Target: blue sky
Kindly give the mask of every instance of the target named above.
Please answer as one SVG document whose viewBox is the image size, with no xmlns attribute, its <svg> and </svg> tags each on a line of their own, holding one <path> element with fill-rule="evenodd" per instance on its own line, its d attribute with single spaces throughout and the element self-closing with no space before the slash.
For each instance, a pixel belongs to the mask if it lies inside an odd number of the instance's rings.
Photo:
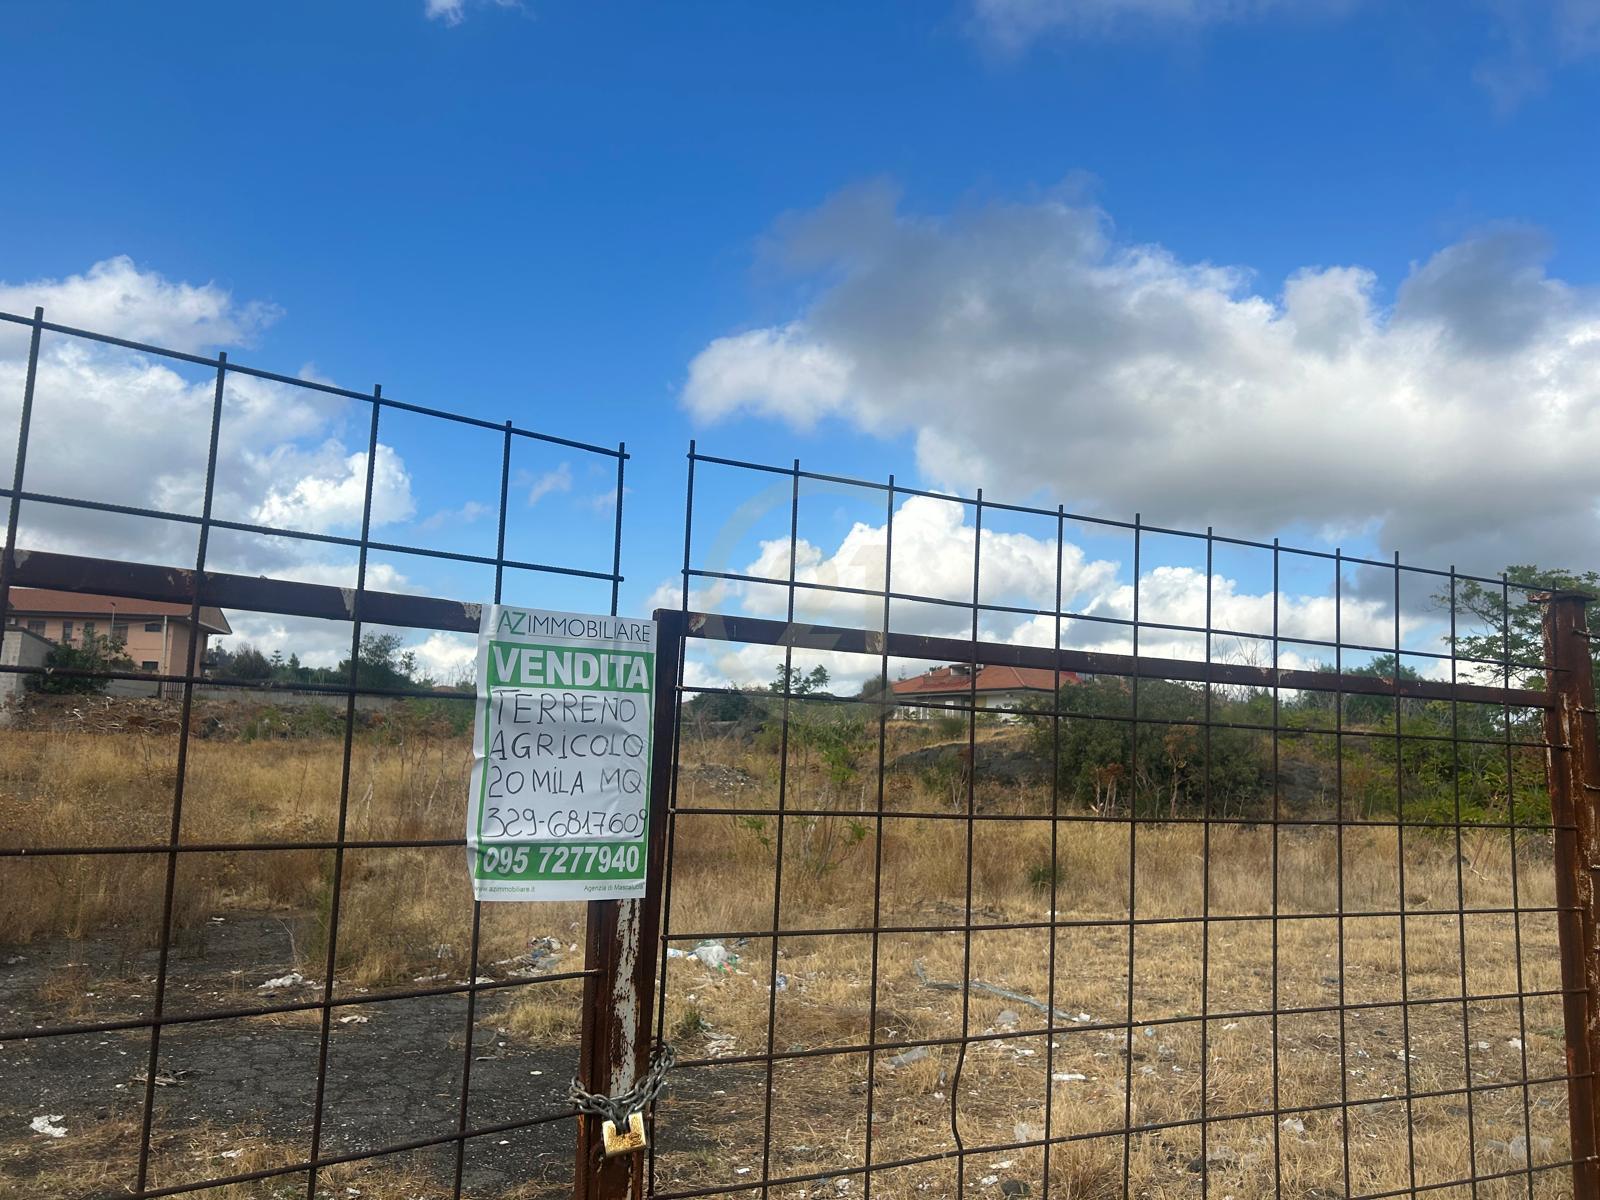
<svg viewBox="0 0 1600 1200">
<path fill-rule="evenodd" d="M 160 304 L 163 286 L 191 285 L 221 308 L 219 345 L 241 360 L 594 442 L 629 441 L 624 609 L 640 611 L 678 563 L 685 444 L 694 435 L 709 452 L 906 482 L 1161 520 L 1486 568 L 1524 560 L 1594 566 L 1595 476 L 1570 444 L 1547 462 L 1539 447 L 1599 433 L 1596 198 L 1600 175 L 1600 3 L 1578 0 L 1525 3 L 1246 3 L 1241 0 L 994 0 L 852 5 L 604 5 L 387 0 L 380 3 L 158 6 L 10 3 L 1 13 L 12 105 L 0 136 L 0 298 L 12 311 L 45 296 L 58 320 L 74 315 L 63 282 L 126 255 L 99 283 Z M 391 533 L 482 539 L 483 450 L 471 440 L 397 428 L 390 444 L 409 474 L 409 508 Z M 573 456 L 547 455 L 522 465 L 518 534 L 559 561 L 577 561 L 604 530 L 607 479 Z M 361 448 L 360 414 L 326 412 L 292 438 L 303 480 L 331 479 L 317 447 Z M 824 563 L 877 501 L 843 497 L 806 509 Z M 473 591 L 482 581 L 412 569 L 412 585 Z M 239 498 L 245 510 L 297 493 L 287 476 Z M 732 483 L 707 497 L 731 511 L 746 494 Z M 743 567 L 760 554 L 753 535 L 727 551 Z M 82 311 L 115 324 L 127 311 L 83 300 Z M 1240 590 L 1260 593 L 1258 564 L 1240 568 Z M 212 334 L 167 323 L 155 328 L 204 343 Z"/>
</svg>

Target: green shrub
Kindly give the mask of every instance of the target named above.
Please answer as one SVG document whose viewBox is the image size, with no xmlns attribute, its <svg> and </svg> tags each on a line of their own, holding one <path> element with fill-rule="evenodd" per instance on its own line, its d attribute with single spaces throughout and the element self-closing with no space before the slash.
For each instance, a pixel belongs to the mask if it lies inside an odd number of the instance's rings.
<svg viewBox="0 0 1600 1200">
<path fill-rule="evenodd" d="M 80 644 L 62 643 L 53 646 L 44 660 L 45 674 L 29 676 L 27 685 L 32 690 L 46 694 L 99 694 L 104 692 L 110 681 L 98 673 L 135 670 L 135 664 L 124 652 L 124 642 L 104 636 L 85 633 Z M 57 675 L 56 671 L 76 671 L 97 673 L 91 675 Z"/>
</svg>

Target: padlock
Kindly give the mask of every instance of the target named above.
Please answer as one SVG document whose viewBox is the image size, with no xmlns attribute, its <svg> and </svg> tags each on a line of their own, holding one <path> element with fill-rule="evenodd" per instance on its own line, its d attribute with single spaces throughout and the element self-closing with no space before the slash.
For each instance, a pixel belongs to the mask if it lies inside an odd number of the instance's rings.
<svg viewBox="0 0 1600 1200">
<path fill-rule="evenodd" d="M 634 1111 L 628 1115 L 628 1127 L 626 1133 L 619 1133 L 613 1120 L 605 1120 L 601 1126 L 604 1154 L 607 1158 L 644 1149 L 647 1145 L 647 1139 L 642 1111 Z"/>
</svg>

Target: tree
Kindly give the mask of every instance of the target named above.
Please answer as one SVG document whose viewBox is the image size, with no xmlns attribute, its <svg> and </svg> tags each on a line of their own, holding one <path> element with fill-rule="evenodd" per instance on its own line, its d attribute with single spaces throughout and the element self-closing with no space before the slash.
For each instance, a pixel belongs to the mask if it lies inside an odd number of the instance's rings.
<svg viewBox="0 0 1600 1200">
<path fill-rule="evenodd" d="M 78 646 L 63 642 L 54 646 L 45 658 L 46 674 L 30 676 L 28 682 L 31 689 L 45 694 L 98 694 L 104 692 L 109 681 L 102 673 L 116 671 L 133 671 L 136 665 L 124 653 L 124 642 L 105 636 L 85 633 Z M 57 671 L 92 672 L 87 675 L 58 675 Z"/>
<path fill-rule="evenodd" d="M 1486 681 L 1501 682 L 1500 663 L 1508 659 L 1511 684 L 1542 689 L 1542 670 L 1522 664 L 1543 663 L 1543 605 L 1531 600 L 1531 591 L 1554 589 L 1581 591 L 1600 598 L 1600 572 L 1545 569 L 1531 564 L 1510 566 L 1504 571 L 1509 590 L 1464 579 L 1456 586 L 1457 632 L 1454 649 L 1459 656 L 1494 661 L 1479 665 L 1476 674 Z M 1587 643 L 1598 690 L 1600 686 L 1600 639 L 1591 637 Z M 1590 604 L 1588 619 L 1591 632 L 1600 629 L 1599 604 Z M 1479 632 L 1464 632 L 1462 614 L 1467 614 L 1483 627 Z M 1451 598 L 1446 592 L 1434 598 L 1448 613 Z"/>
<path fill-rule="evenodd" d="M 401 652 L 402 641 L 399 635 L 391 632 L 369 631 L 362 636 L 358 651 L 356 681 L 359 686 L 386 689 L 405 689 L 426 681 L 420 681 L 415 678 L 416 663 L 414 654 Z M 336 668 L 335 675 L 338 682 L 343 682 L 349 678 L 350 660 L 346 657 Z"/>
<path fill-rule="evenodd" d="M 244 644 L 236 651 L 230 652 L 220 647 L 213 653 L 214 671 L 219 678 L 256 682 L 264 682 L 272 678 L 274 673 L 272 664 L 265 655 L 249 644 Z"/>
<path fill-rule="evenodd" d="M 769 686 L 770 691 L 777 694 L 787 693 L 792 696 L 805 696 L 815 694 L 825 694 L 830 679 L 828 671 L 821 665 L 816 666 L 808 673 L 803 674 L 800 668 L 789 665 L 780 664 L 777 670 L 775 679 Z"/>
</svg>

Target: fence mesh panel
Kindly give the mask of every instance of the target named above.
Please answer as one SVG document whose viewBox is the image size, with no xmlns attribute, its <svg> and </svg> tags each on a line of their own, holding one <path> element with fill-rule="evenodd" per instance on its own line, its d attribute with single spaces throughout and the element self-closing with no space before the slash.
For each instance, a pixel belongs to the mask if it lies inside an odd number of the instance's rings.
<svg viewBox="0 0 1600 1200">
<path fill-rule="evenodd" d="M 679 1047 L 677 1095 L 657 1110 L 651 1194 L 1201 1196 L 1570 1195 L 1568 1087 L 1589 1082 L 1565 1057 L 1555 844 L 1547 781 L 1542 655 L 1517 652 L 1538 611 L 1527 591 L 1498 578 L 1019 506 L 708 456 L 691 447 L 682 601 L 688 634 L 673 798 L 658 1028 Z M 739 689 L 718 681 L 755 675 L 770 686 Z"/>
<path fill-rule="evenodd" d="M 625 452 L 241 365 L 53 324 L 0 313 L 0 334 L 17 342 L 16 449 L 0 578 L 0 680 L 34 693 L 4 733 L 5 808 L 0 811 L 0 1048 L 1 1174 L 32 1196 L 162 1196 L 222 1187 L 228 1195 L 525 1195 L 532 1186 L 570 1190 L 574 1114 L 565 1099 L 580 1021 L 585 905 L 480 907 L 470 896 L 460 816 L 471 758 L 472 686 L 407 658 L 406 640 L 423 630 L 460 661 L 477 630 L 477 606 L 430 596 L 464 595 L 616 611 Z M 179 446 L 172 474 L 131 495 L 75 468 L 71 432 L 146 444 L 138 430 L 101 426 L 85 363 L 122 386 L 149 386 L 163 401 L 150 415 Z M 230 620 L 321 645 L 331 666 L 272 662 L 270 671 L 215 670 L 192 631 L 226 632 Z M 615 491 L 589 515 L 602 561 L 573 562 L 535 502 L 575 472 Z M 411 513 L 406 487 L 457 487 L 439 514 Z M 267 470 L 300 462 L 305 483 L 291 487 Z"/>
</svg>

